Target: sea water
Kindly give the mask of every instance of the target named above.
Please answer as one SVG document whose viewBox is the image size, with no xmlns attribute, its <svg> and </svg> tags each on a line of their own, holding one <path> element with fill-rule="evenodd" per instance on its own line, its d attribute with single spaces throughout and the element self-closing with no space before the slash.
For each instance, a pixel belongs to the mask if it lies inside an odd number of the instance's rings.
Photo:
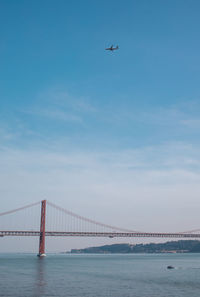
<svg viewBox="0 0 200 297">
<path fill-rule="evenodd" d="M 139 297 L 196 297 L 200 296 L 200 254 L 114 254 L 110 255 L 80 254 L 53 254 L 43 258 L 39 258 L 32 254 L 0 254 L 0 296 L 7 297 L 41 297 L 45 296 L 68 297 Z M 167 265 L 172 265 L 175 269 L 167 269 Z"/>
</svg>

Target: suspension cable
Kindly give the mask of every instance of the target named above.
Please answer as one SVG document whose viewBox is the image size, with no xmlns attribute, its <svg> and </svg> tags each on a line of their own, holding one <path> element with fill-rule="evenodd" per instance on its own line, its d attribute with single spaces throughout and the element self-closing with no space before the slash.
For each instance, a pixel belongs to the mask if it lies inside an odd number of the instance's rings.
<svg viewBox="0 0 200 297">
<path fill-rule="evenodd" d="M 38 202 L 27 205 L 23 207 L 22 207 L 12 210 L 1 213 L 0 212 L 0 216 L 1 216 L 17 212 L 18 211 L 29 208 L 33 206 L 38 205 L 42 202 L 40 201 Z"/>
<path fill-rule="evenodd" d="M 47 200 L 47 204 L 67 214 L 77 218 L 84 221 L 94 224 L 99 226 L 108 228 L 118 231 L 128 232 L 137 233 L 141 231 L 135 231 L 121 228 L 109 225 L 99 222 L 87 218 L 74 213 L 66 209 L 64 209 L 48 201 Z"/>
</svg>

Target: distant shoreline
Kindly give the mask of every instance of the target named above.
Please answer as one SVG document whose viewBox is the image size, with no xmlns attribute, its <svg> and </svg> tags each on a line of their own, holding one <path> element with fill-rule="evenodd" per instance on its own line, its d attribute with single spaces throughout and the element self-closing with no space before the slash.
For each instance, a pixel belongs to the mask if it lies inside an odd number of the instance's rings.
<svg viewBox="0 0 200 297">
<path fill-rule="evenodd" d="M 200 253 L 200 241 L 198 240 L 180 240 L 178 241 L 171 241 L 164 243 L 160 243 L 138 244 L 135 245 L 131 244 L 118 244 L 106 245 L 95 247 L 90 247 L 82 249 L 73 249 L 69 252 L 66 253 L 75 254 L 129 254 L 162 254 L 166 253 L 170 254 L 185 253 Z"/>
</svg>

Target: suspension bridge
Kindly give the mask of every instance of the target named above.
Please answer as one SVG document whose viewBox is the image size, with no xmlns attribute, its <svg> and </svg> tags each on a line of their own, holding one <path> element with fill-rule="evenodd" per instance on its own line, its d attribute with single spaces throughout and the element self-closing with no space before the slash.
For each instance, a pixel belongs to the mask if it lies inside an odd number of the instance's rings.
<svg viewBox="0 0 200 297">
<path fill-rule="evenodd" d="M 70 211 L 56 205 L 46 200 L 31 204 L 12 210 L 0 213 L 0 237 L 9 236 L 39 236 L 39 251 L 38 256 L 45 256 L 45 237 L 48 236 L 56 237 L 60 236 L 87 237 L 106 237 L 110 238 L 119 237 L 137 237 L 168 238 L 188 238 L 192 239 L 196 238 L 200 238 L 200 229 L 181 232 L 169 233 L 145 232 L 130 230 L 105 224 L 76 214 Z M 21 219 L 21 212 L 26 212 L 25 216 Z M 32 211 L 35 207 L 36 212 Z M 56 211 L 56 215 L 52 213 Z M 40 212 L 38 208 L 38 207 L 40 207 Z"/>
</svg>

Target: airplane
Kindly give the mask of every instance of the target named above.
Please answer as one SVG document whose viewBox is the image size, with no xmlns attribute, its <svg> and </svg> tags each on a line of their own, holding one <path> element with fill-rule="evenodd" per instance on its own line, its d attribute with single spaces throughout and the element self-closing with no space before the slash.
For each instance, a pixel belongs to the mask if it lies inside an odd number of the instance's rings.
<svg viewBox="0 0 200 297">
<path fill-rule="evenodd" d="M 115 47 L 114 48 L 112 44 L 111 47 L 104 49 L 106 50 L 115 51 L 113 50 L 118 50 L 119 49 L 118 45 Z"/>
</svg>

